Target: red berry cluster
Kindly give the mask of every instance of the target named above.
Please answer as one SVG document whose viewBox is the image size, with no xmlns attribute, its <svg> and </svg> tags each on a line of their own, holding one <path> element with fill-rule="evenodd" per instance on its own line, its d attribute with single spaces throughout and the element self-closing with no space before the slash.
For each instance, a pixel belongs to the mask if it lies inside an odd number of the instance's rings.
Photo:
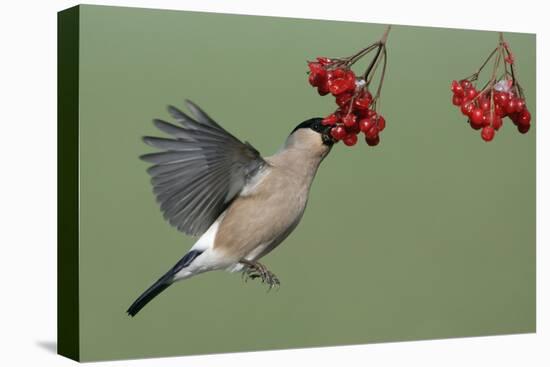
<svg viewBox="0 0 550 367">
<path fill-rule="evenodd" d="M 506 116 L 514 123 L 521 134 L 529 132 L 531 121 L 531 114 L 527 108 L 522 89 L 519 84 L 514 67 L 515 59 L 508 44 L 504 41 L 501 33 L 499 45 L 493 51 L 478 70 L 468 78 L 459 81 L 453 80 L 451 86 L 453 105 L 457 106 L 468 119 L 470 126 L 476 130 L 481 130 L 481 138 L 489 143 L 503 124 L 503 120 Z M 473 85 L 478 79 L 480 72 L 492 58 L 496 58 L 494 64 L 491 78 L 480 91 Z M 498 69 L 502 63 L 502 79 L 497 81 Z"/>
<path fill-rule="evenodd" d="M 316 62 L 309 62 L 309 81 L 312 86 L 316 87 L 320 95 L 332 94 L 338 107 L 336 111 L 323 119 L 323 125 L 333 126 L 330 132 L 335 141 L 343 141 L 346 146 L 354 146 L 358 140 L 357 134 L 364 132 L 366 142 L 370 146 L 376 146 L 380 140 L 380 133 L 385 127 L 385 119 L 372 108 L 373 98 L 367 87 L 364 79 L 356 76 L 354 72 L 347 66 L 335 66 L 330 59 L 323 57 L 318 57 Z"/>
<path fill-rule="evenodd" d="M 380 40 L 361 50 L 352 56 L 344 58 L 337 58 L 317 57 L 315 61 L 308 62 L 309 70 L 309 82 L 312 86 L 317 88 L 318 93 L 322 96 L 329 94 L 335 97 L 337 108 L 334 112 L 324 118 L 322 124 L 326 126 L 331 126 L 330 134 L 335 142 L 341 141 L 348 146 L 352 146 L 357 143 L 359 134 L 363 132 L 366 143 L 370 146 L 377 146 L 380 141 L 380 133 L 384 130 L 386 123 L 384 117 L 377 112 L 377 104 L 379 100 L 387 62 L 386 42 L 390 27 L 388 27 Z M 350 67 L 356 62 L 375 50 L 375 55 L 371 60 L 365 72 L 361 75 L 356 75 Z M 369 90 L 379 65 L 383 65 L 373 97 Z"/>
<path fill-rule="evenodd" d="M 519 132 L 523 134 L 527 133 L 530 128 L 531 115 L 526 106 L 525 100 L 508 88 L 497 88 L 505 84 L 512 84 L 507 81 L 497 83 L 493 89 L 483 92 L 478 91 L 469 80 L 462 80 L 459 82 L 455 80 L 451 84 L 451 89 L 453 93 L 452 102 L 455 106 L 458 106 L 463 114 L 469 118 L 469 122 L 471 127 L 476 130 L 481 130 L 481 137 L 486 141 L 491 141 L 494 137 L 495 133 L 499 130 L 503 123 L 503 118 L 508 117 L 516 125 Z"/>
</svg>

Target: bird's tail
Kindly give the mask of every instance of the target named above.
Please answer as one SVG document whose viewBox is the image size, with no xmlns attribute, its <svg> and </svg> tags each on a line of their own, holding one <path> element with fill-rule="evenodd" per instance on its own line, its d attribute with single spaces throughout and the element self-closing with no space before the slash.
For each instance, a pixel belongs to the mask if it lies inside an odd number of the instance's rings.
<svg viewBox="0 0 550 367">
<path fill-rule="evenodd" d="M 127 310 L 128 314 L 133 317 L 146 305 L 154 298 L 167 288 L 173 283 L 173 274 L 171 270 L 159 279 L 138 297 Z"/>
<path fill-rule="evenodd" d="M 154 298 L 167 288 L 174 283 L 176 274 L 183 269 L 189 266 L 195 258 L 202 254 L 202 251 L 195 250 L 191 250 L 181 259 L 174 266 L 136 299 L 128 309 L 127 312 L 130 316 L 134 317 L 138 312 Z"/>
</svg>

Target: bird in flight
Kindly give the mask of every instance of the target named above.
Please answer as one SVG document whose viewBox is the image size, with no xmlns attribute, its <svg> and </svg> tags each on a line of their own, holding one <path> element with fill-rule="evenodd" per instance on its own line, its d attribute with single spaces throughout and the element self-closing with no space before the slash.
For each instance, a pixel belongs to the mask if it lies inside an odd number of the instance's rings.
<svg viewBox="0 0 550 367">
<path fill-rule="evenodd" d="M 277 153 L 269 157 L 264 157 L 248 142 L 242 142 L 222 127 L 191 101 L 185 102 L 193 117 L 172 106 L 167 109 L 177 124 L 155 119 L 153 124 L 170 138 L 145 136 L 143 142 L 161 151 L 142 155 L 141 159 L 152 164 L 148 169 L 156 198 L 165 219 L 173 226 L 188 235 L 199 237 L 193 246 L 177 263 L 136 299 L 126 312 L 133 317 L 148 303 L 173 283 L 211 270 L 241 271 L 246 280 L 258 278 L 270 288 L 280 286 L 280 280 L 258 260 L 273 250 L 295 229 L 304 214 L 311 185 L 320 164 L 330 151 L 334 143 L 329 126 L 323 126 L 321 118 L 312 118 L 297 125 Z"/>
</svg>

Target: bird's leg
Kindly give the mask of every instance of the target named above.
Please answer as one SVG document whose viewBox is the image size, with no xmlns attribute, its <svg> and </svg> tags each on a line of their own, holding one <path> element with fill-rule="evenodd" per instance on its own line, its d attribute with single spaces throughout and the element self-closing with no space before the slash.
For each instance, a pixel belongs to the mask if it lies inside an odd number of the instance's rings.
<svg viewBox="0 0 550 367">
<path fill-rule="evenodd" d="M 250 277 L 250 279 L 261 278 L 262 282 L 264 282 L 266 278 L 266 272 L 264 271 L 268 270 L 262 264 L 255 262 L 248 261 L 243 259 L 239 262 L 246 266 L 243 270 L 243 278 L 244 278 L 246 282 Z"/>
<path fill-rule="evenodd" d="M 245 266 L 242 275 L 245 280 L 252 279 L 260 278 L 262 282 L 267 284 L 270 290 L 274 287 L 280 287 L 280 282 L 278 278 L 275 274 L 268 270 L 266 266 L 258 262 L 249 261 L 244 259 L 239 262 Z"/>
</svg>

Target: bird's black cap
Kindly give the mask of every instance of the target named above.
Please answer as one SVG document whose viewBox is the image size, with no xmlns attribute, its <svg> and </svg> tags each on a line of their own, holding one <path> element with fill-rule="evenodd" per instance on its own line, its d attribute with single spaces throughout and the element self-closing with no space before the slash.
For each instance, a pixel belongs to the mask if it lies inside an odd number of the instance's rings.
<svg viewBox="0 0 550 367">
<path fill-rule="evenodd" d="M 330 131 L 331 127 L 330 126 L 326 126 L 322 124 L 323 118 L 318 117 L 312 118 L 304 121 L 296 126 L 291 133 L 291 134 L 300 129 L 304 128 L 308 128 L 312 130 L 321 134 L 324 144 L 329 145 L 334 144 L 334 141 L 330 135 Z"/>
<path fill-rule="evenodd" d="M 318 118 L 312 118 L 304 121 L 299 124 L 295 127 L 291 133 L 291 134 L 295 132 L 297 130 L 303 128 L 309 128 L 320 133 L 322 133 L 321 128 L 325 128 L 322 124 L 322 120 L 324 119 L 316 117 Z"/>
</svg>

